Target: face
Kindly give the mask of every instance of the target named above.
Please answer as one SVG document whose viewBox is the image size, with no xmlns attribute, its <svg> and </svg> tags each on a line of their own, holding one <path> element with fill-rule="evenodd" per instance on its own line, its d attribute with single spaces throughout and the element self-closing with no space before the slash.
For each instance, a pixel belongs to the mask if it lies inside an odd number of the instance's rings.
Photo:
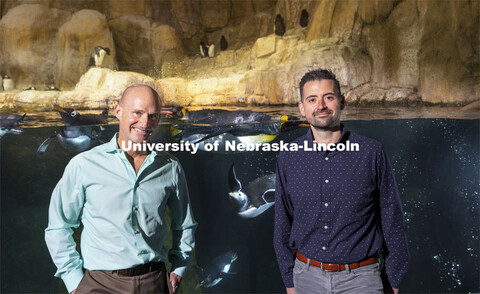
<svg viewBox="0 0 480 294">
<path fill-rule="evenodd" d="M 344 97 L 337 97 L 334 91 L 334 80 L 316 80 L 305 83 L 303 91 L 303 102 L 299 102 L 299 109 L 302 116 L 306 118 L 309 123 L 313 128 L 320 129 L 331 129 L 340 125 L 340 113 L 344 106 L 345 101 Z"/>
<path fill-rule="evenodd" d="M 158 124 L 160 116 L 155 97 L 150 88 L 145 86 L 136 86 L 127 90 L 122 99 L 121 103 L 115 106 L 115 112 L 116 116 L 119 120 L 119 141 L 126 141 L 130 140 L 134 143 L 140 143 L 147 140 L 155 128 Z"/>
</svg>

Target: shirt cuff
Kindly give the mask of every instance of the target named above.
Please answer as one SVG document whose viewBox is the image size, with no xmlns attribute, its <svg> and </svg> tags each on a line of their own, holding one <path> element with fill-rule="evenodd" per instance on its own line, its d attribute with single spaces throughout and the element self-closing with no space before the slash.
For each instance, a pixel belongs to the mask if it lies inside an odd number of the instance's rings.
<svg viewBox="0 0 480 294">
<path fill-rule="evenodd" d="M 180 266 L 182 267 L 178 267 L 172 272 L 175 273 L 175 274 L 180 276 L 183 277 L 187 269 L 187 267 L 185 266 Z"/>
<path fill-rule="evenodd" d="M 284 279 L 283 279 L 285 287 L 288 288 L 292 288 L 294 287 L 293 278 L 293 273 L 291 272 L 286 274 L 285 273 Z"/>
<path fill-rule="evenodd" d="M 61 277 L 68 291 L 68 293 L 70 293 L 77 288 L 83 278 L 84 274 L 82 269 L 76 269 Z"/>
</svg>

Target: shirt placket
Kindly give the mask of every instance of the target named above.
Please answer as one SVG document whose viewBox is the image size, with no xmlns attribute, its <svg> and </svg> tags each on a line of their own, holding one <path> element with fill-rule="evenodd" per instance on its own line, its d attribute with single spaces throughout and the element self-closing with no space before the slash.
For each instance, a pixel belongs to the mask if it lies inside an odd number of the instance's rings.
<svg viewBox="0 0 480 294">
<path fill-rule="evenodd" d="M 122 159 L 129 173 L 130 181 L 133 185 L 131 191 L 131 224 L 135 241 L 134 245 L 137 249 L 137 254 L 138 258 L 145 262 L 149 262 L 149 254 L 150 250 L 143 236 L 141 228 L 138 220 L 141 216 L 140 217 L 139 204 L 139 199 L 140 195 L 139 192 L 139 188 L 141 184 L 141 181 L 139 177 L 144 169 L 150 164 L 150 157 L 147 157 L 139 170 L 139 172 L 135 175 L 135 170 L 128 160 L 123 154 Z"/>
<path fill-rule="evenodd" d="M 322 209 L 321 218 L 321 226 L 324 237 L 323 239 L 324 241 L 321 248 L 324 251 L 328 251 L 329 249 L 328 237 L 331 231 L 330 226 L 332 217 L 331 214 L 332 209 L 331 196 L 331 186 L 332 182 L 330 166 L 331 166 L 328 152 L 322 152 L 320 156 L 321 164 L 321 182 L 322 180 L 321 187 L 322 202 L 321 205 Z"/>
</svg>

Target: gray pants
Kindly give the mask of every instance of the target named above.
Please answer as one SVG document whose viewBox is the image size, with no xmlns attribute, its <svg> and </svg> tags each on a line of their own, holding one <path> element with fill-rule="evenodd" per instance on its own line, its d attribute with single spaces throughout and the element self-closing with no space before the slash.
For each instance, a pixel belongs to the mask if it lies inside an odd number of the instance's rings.
<svg viewBox="0 0 480 294">
<path fill-rule="evenodd" d="M 326 271 L 317 267 L 311 266 L 296 259 L 293 271 L 294 285 L 296 294 L 344 294 L 349 293 L 356 294 L 360 293 L 365 294 L 383 293 L 383 287 L 378 263 L 361 267 L 356 269 L 338 272 Z"/>
</svg>

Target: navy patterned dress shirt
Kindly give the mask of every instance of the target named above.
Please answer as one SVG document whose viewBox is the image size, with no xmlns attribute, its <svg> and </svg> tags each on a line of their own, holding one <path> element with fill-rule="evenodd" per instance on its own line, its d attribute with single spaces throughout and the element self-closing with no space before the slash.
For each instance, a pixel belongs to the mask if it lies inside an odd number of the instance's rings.
<svg viewBox="0 0 480 294">
<path fill-rule="evenodd" d="M 380 142 L 348 131 L 342 125 L 342 134 L 338 143 L 359 143 L 359 151 L 288 151 L 280 152 L 277 163 L 274 244 L 278 262 L 284 283 L 287 288 L 293 287 L 293 269 L 296 251 L 311 259 L 328 263 L 346 264 L 361 261 L 382 252 L 385 258 L 386 273 L 389 281 L 394 288 L 399 288 L 402 276 L 406 273 L 409 257 L 401 203 L 395 179 L 388 159 Z M 314 142 L 310 129 L 307 134 L 291 142 L 304 146 L 305 140 L 312 149 Z"/>
</svg>

